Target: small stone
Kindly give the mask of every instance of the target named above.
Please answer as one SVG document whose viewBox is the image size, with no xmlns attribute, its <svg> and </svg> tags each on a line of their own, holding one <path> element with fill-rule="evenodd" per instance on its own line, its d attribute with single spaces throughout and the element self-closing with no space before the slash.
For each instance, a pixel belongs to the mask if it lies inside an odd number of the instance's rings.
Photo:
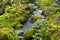
<svg viewBox="0 0 60 40">
<path fill-rule="evenodd" d="M 33 12 L 34 16 L 36 14 L 42 14 L 43 11 L 42 10 L 38 10 Z"/>
<path fill-rule="evenodd" d="M 37 6 L 33 6 L 34 10 L 35 9 L 39 8 Z"/>
<path fill-rule="evenodd" d="M 26 4 L 23 5 L 25 6 L 23 7 L 28 8 L 28 5 Z"/>
<path fill-rule="evenodd" d="M 17 35 L 19 36 L 23 36 L 23 33 L 25 32 L 21 32 Z"/>
<path fill-rule="evenodd" d="M 40 14 L 41 12 L 42 14 L 42 10 L 38 10 Z"/>
<path fill-rule="evenodd" d="M 54 4 L 54 6 L 58 6 L 58 4 Z"/>
</svg>

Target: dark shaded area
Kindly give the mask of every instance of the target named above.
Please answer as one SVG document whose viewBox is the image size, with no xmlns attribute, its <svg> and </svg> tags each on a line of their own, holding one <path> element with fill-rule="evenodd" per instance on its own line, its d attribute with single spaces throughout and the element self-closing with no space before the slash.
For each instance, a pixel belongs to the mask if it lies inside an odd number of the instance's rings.
<svg viewBox="0 0 60 40">
<path fill-rule="evenodd" d="M 17 35 L 19 36 L 23 36 L 24 32 L 21 32 Z"/>
<path fill-rule="evenodd" d="M 36 0 L 29 0 L 30 3 L 35 3 Z"/>
<path fill-rule="evenodd" d="M 27 39 L 25 40 L 32 40 L 34 38 L 32 37 Z"/>
</svg>

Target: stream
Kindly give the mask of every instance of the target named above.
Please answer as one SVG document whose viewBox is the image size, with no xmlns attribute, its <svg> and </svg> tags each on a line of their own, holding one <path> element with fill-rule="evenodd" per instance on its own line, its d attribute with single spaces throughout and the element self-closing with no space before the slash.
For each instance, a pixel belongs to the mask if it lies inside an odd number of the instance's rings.
<svg viewBox="0 0 60 40">
<path fill-rule="evenodd" d="M 32 14 L 33 15 L 39 14 L 41 17 L 40 13 L 43 13 L 41 12 L 43 11 L 40 10 L 32 12 L 31 16 L 30 15 L 30 19 L 29 17 L 28 20 L 24 23 L 24 27 L 22 29 L 18 30 L 16 30 L 18 33 L 22 31 L 26 31 L 31 28 L 32 28 L 33 21 L 31 19 Z M 39 13 L 39 11 L 40 11 L 40 12 Z"/>
<path fill-rule="evenodd" d="M 18 33 L 27 31 L 28 29 L 32 28 L 32 25 L 31 18 L 28 18 L 27 22 L 24 23 L 24 27 L 22 29 L 18 30 L 16 30 Z"/>
<path fill-rule="evenodd" d="M 18 32 L 19 38 L 24 38 L 23 35 L 24 32 L 30 30 L 28 29 L 32 28 L 33 22 L 31 19 L 31 16 L 34 15 L 39 14 L 41 17 L 42 11 L 43 10 L 35 10 L 37 11 L 33 11 L 30 15 L 30 16 L 24 24 L 24 27 L 22 29 L 16 30 L 17 34 Z M 35 8 L 37 8 L 37 6 L 32 6 Z"/>
<path fill-rule="evenodd" d="M 31 18 L 28 18 L 26 22 L 24 23 L 24 27 L 22 29 L 18 30 L 15 31 L 18 33 L 19 38 L 24 38 L 23 35 L 24 32 L 30 30 L 28 29 L 32 28 L 32 24 L 34 23 L 31 22 Z M 31 16 L 32 16 L 32 15 L 31 14 Z"/>
</svg>

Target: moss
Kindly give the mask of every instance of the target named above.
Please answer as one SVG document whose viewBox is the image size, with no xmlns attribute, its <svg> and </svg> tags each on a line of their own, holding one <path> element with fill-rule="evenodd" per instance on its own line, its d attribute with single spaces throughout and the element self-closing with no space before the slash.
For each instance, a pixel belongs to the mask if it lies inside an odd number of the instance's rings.
<svg viewBox="0 0 60 40">
<path fill-rule="evenodd" d="M 59 32 L 60 29 L 57 29 L 49 28 L 47 29 L 45 34 L 50 37 L 50 40 L 59 40 L 60 38 L 60 30 Z"/>
<path fill-rule="evenodd" d="M 12 8 L 13 7 L 21 9 L 25 9 L 24 4 L 12 4 Z"/>
<path fill-rule="evenodd" d="M 13 14 L 16 13 L 17 9 L 16 11 L 16 8 L 9 6 L 8 5 L 5 9 L 5 12 Z"/>
<path fill-rule="evenodd" d="M 60 28 L 60 14 L 58 13 L 55 14 L 51 16 L 51 15 L 47 17 L 47 23 L 53 28 Z"/>
<path fill-rule="evenodd" d="M 25 9 L 24 4 L 19 4 L 17 7 L 17 8 L 24 9 Z"/>
<path fill-rule="evenodd" d="M 20 16 L 20 18 L 19 22 L 23 24 L 26 20 L 27 19 L 23 16 Z"/>
<path fill-rule="evenodd" d="M 43 18 L 38 14 L 34 15 L 32 15 L 31 19 L 35 22 L 36 21 L 41 18 Z"/>
<path fill-rule="evenodd" d="M 17 21 L 16 21 L 14 16 L 11 14 L 6 13 L 6 14 L 0 16 L 0 27 L 9 27 L 9 28 L 13 27 L 14 23 L 15 25 Z"/>
<path fill-rule="evenodd" d="M 30 12 L 29 11 L 25 11 L 25 12 L 26 13 L 21 15 L 23 16 L 27 19 L 29 16 L 30 18 Z"/>
<path fill-rule="evenodd" d="M 20 3 L 21 3 L 25 4 L 29 2 L 29 0 L 21 0 L 23 1 L 19 0 L 15 1 L 17 0 L 14 1 L 19 4 Z"/>
<path fill-rule="evenodd" d="M 0 0 L 0 15 L 1 15 L 5 13 L 4 9 L 5 11 L 6 6 L 10 5 L 11 6 L 12 5 L 12 1 L 10 0 L 4 0 L 6 1 Z M 9 3 L 9 4 L 8 5 L 8 3 Z"/>
<path fill-rule="evenodd" d="M 15 26 L 17 27 L 14 29 L 20 29 L 24 26 L 22 24 L 18 22 Z"/>
<path fill-rule="evenodd" d="M 52 35 L 51 40 L 60 40 L 60 32 L 57 32 Z"/>
<path fill-rule="evenodd" d="M 28 39 L 32 37 L 34 34 L 35 29 L 31 28 L 33 29 L 29 29 L 28 31 L 24 32 L 23 37 L 24 35 L 24 38 Z"/>
<path fill-rule="evenodd" d="M 0 28 L 0 40 L 18 40 L 18 34 L 13 30 L 15 29 L 9 28 Z"/>
<path fill-rule="evenodd" d="M 36 21 L 36 23 L 34 23 L 33 27 L 35 27 L 35 29 L 37 29 L 37 31 L 38 33 L 33 36 L 34 37 L 34 39 L 39 39 L 39 40 L 42 39 L 42 40 L 59 40 L 60 39 L 60 28 L 59 28 L 60 26 L 58 27 L 58 26 L 55 27 L 55 26 L 52 26 L 49 24 L 51 22 L 51 23 L 54 23 L 56 21 L 52 22 L 54 19 L 51 19 L 51 17 L 53 18 L 55 18 L 57 14 L 56 14 L 52 17 L 52 15 L 48 17 L 50 18 L 49 20 L 50 20 L 50 22 L 47 22 L 46 20 L 41 20 L 40 19 Z M 38 29 L 37 29 L 38 26 Z M 51 19 L 51 20 L 50 19 Z M 56 24 L 55 24 L 56 25 Z M 58 25 L 59 25 L 59 24 Z M 53 27 L 53 28 L 52 28 Z"/>
<path fill-rule="evenodd" d="M 56 7 L 52 5 L 48 6 L 44 6 L 40 8 L 43 10 L 43 14 L 47 16 L 49 15 L 56 14 L 58 12 L 60 12 L 60 7 Z"/>
<path fill-rule="evenodd" d="M 29 2 L 28 7 L 31 9 L 33 9 L 33 5 L 30 3 Z"/>
<path fill-rule="evenodd" d="M 18 23 L 16 22 L 19 22 L 23 24 L 29 16 L 30 12 L 29 14 L 29 11 L 24 10 L 26 9 L 17 8 L 15 8 L 19 6 L 23 6 L 23 4 L 21 4 L 19 5 L 15 7 L 14 7 L 8 6 L 6 7 L 5 12 L 4 14 L 0 16 L 0 20 L 1 18 L 0 23 L 1 21 L 0 26 L 1 25 L 0 27 L 5 27 L 13 28 L 14 25 Z"/>
<path fill-rule="evenodd" d="M 43 6 L 49 6 L 54 4 L 55 2 L 55 0 L 37 0 L 39 1 L 36 0 L 36 3 L 37 5 L 42 7 Z"/>
</svg>

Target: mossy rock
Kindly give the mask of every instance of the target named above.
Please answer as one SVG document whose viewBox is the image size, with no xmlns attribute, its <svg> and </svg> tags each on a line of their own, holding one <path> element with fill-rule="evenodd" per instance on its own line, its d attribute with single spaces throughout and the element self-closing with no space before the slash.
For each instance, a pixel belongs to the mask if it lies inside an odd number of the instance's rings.
<svg viewBox="0 0 60 40">
<path fill-rule="evenodd" d="M 33 9 L 33 5 L 30 3 L 29 2 L 28 7 L 31 9 Z"/>
<path fill-rule="evenodd" d="M 23 28 L 23 25 L 22 24 L 18 22 L 15 26 L 15 29 L 19 29 Z"/>
<path fill-rule="evenodd" d="M 9 28 L 0 28 L 0 40 L 20 40 L 18 38 L 18 34 L 13 30 L 15 29 Z"/>
<path fill-rule="evenodd" d="M 23 16 L 27 19 L 29 16 L 30 18 L 30 11 L 26 11 L 24 12 L 26 13 L 21 15 Z"/>
<path fill-rule="evenodd" d="M 34 15 L 32 15 L 31 19 L 35 22 L 36 21 L 41 18 L 43 18 L 38 14 Z"/>
<path fill-rule="evenodd" d="M 34 34 L 35 29 L 33 28 L 31 29 L 27 30 L 29 31 L 24 32 L 24 34 L 23 35 L 25 39 L 27 39 L 32 38 L 32 37 Z"/>
</svg>

